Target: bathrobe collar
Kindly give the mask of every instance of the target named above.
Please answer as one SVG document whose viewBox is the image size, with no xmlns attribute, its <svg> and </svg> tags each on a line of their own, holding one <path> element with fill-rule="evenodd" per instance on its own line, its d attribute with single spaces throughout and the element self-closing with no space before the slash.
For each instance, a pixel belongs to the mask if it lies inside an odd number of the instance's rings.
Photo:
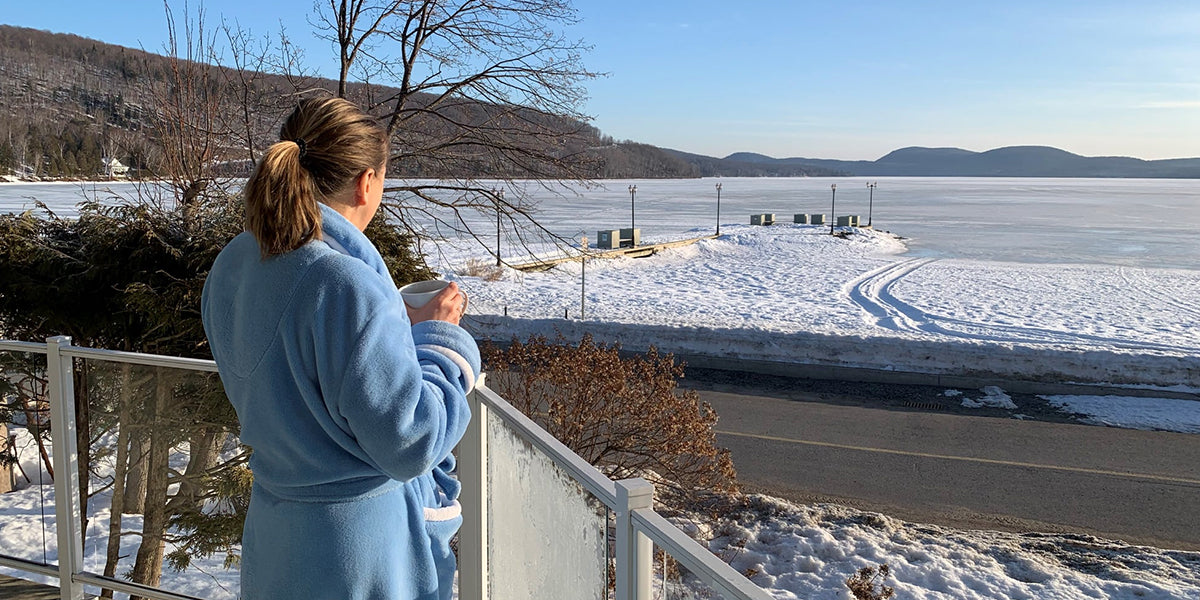
<svg viewBox="0 0 1200 600">
<path fill-rule="evenodd" d="M 363 233 L 343 216 L 330 207 L 322 203 L 318 203 L 322 218 L 322 241 L 338 252 L 361 260 L 373 269 L 395 289 L 395 284 L 379 252 Z"/>
</svg>

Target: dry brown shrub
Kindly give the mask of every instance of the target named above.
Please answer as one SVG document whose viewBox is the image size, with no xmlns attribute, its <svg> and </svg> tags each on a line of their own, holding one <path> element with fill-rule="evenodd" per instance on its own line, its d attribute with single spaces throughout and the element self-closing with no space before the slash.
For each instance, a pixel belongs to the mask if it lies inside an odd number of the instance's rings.
<svg viewBox="0 0 1200 600">
<path fill-rule="evenodd" d="M 575 452 L 614 478 L 643 477 L 655 484 L 658 498 L 669 506 L 684 507 L 702 500 L 713 492 L 736 493 L 736 476 L 729 451 L 716 446 L 717 413 L 692 390 L 676 389 L 685 367 L 670 354 L 661 354 L 653 347 L 646 354 L 622 359 L 618 345 L 596 344 L 589 334 L 574 346 L 561 339 L 554 343 L 539 335 L 523 343 L 516 340 L 504 351 L 487 342 L 482 349 L 489 372 L 489 386 Z"/>
<path fill-rule="evenodd" d="M 856 600 L 885 600 L 894 596 L 894 588 L 882 584 L 889 575 L 889 568 L 887 564 L 882 564 L 877 568 L 868 566 L 860 569 L 845 582 Z"/>
<path fill-rule="evenodd" d="M 501 279 L 503 275 L 503 268 L 478 258 L 470 258 L 463 266 L 456 270 L 456 273 L 461 276 L 478 277 L 485 281 L 497 281 Z"/>
</svg>

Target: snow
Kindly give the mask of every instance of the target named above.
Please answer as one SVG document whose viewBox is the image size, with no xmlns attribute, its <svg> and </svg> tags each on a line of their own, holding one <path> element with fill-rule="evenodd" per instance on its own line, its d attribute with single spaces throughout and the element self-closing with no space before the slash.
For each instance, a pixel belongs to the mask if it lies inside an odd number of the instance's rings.
<svg viewBox="0 0 1200 600">
<path fill-rule="evenodd" d="M 41 465 L 36 444 L 26 428 L 9 423 L 10 434 L 17 435 L 17 449 L 22 468 L 32 481 L 27 483 L 19 474 L 18 491 L 0 495 L 0 554 L 38 562 L 55 563 L 58 558 L 54 486 L 49 475 Z M 224 555 L 195 559 L 187 570 L 175 573 L 165 566 L 160 588 L 213 600 L 235 600 L 239 588 L 237 571 L 223 568 Z M 88 522 L 83 551 L 84 569 L 93 573 L 103 573 L 106 559 L 112 488 L 92 495 L 88 504 Z M 132 570 L 140 538 L 126 535 L 122 540 L 117 575 L 121 577 Z M 0 567 L 0 574 L 57 586 L 57 579 Z M 123 532 L 141 531 L 143 518 L 139 515 L 125 515 L 122 520 Z M 111 479 L 111 468 L 102 460 L 99 469 L 92 472 L 92 483 Z M 186 463 L 186 455 L 178 451 L 171 458 L 172 468 L 182 468 Z M 169 554 L 174 546 L 168 541 L 166 550 Z M 99 593 L 88 587 L 87 593 Z M 118 593 L 117 598 L 127 597 Z"/>
<path fill-rule="evenodd" d="M 962 406 L 968 408 L 981 408 L 986 407 L 1016 410 L 1018 407 L 1012 400 L 1002 389 L 997 386 L 986 386 L 980 390 L 984 393 L 983 397 L 978 399 L 964 398 L 962 402 Z"/>
<path fill-rule="evenodd" d="M 724 178 L 720 238 L 641 259 L 591 260 L 587 267 L 586 318 L 580 319 L 580 263 L 568 263 L 542 274 L 500 270 L 499 280 L 467 274 L 469 261 L 488 266 L 493 260 L 480 245 L 445 227 L 417 214 L 413 223 L 440 242 L 424 246 L 432 266 L 461 282 L 472 298 L 469 325 L 480 336 L 501 339 L 560 331 L 569 338 L 587 332 L 630 348 L 656 347 L 681 354 L 1030 380 L 1071 381 L 1200 390 L 1200 371 L 1191 366 L 1200 345 L 1200 329 L 1191 326 L 1200 316 L 1200 240 L 1192 225 L 1200 216 L 1200 189 L 1185 180 L 948 178 L 884 178 L 869 209 L 863 178 Z M 578 188 L 520 182 L 482 182 L 508 188 L 510 201 L 532 211 L 545 228 L 570 239 L 630 222 L 630 199 L 623 181 Z M 714 179 L 637 181 L 637 223 L 646 242 L 684 239 L 713 233 Z M 0 211 L 23 210 L 37 197 L 65 216 L 84 195 L 117 202 L 121 196 L 164 194 L 159 188 L 129 182 L 0 185 Z M 789 214 L 827 211 L 832 183 L 837 183 L 839 214 L 874 214 L 875 226 L 895 233 L 854 228 L 845 239 L 827 235 L 828 227 L 787 224 Z M 494 213 L 463 213 L 464 223 L 491 245 Z M 530 259 L 508 225 L 501 236 L 504 258 L 515 263 Z M 744 225 L 748 214 L 774 211 L 781 223 L 767 228 Z M 539 255 L 560 253 L 565 249 L 525 239 Z"/>
<path fill-rule="evenodd" d="M 1082 415 L 1084 422 L 1117 427 L 1150 430 L 1160 430 L 1189 433 L 1200 433 L 1200 402 L 1183 399 L 1105 396 L 1051 395 L 1043 397 L 1052 405 L 1065 412 Z"/>
<path fill-rule="evenodd" d="M 630 350 L 652 346 L 670 352 L 742 359 L 1035 380 L 1200 387 L 1200 371 L 1194 368 L 1194 356 L 1200 352 L 1200 329 L 1191 326 L 1200 315 L 1200 272 L 1107 265 L 1026 264 L 908 257 L 899 238 L 884 232 L 856 228 L 844 240 L 820 226 L 779 224 L 769 227 L 724 225 L 721 236 L 644 258 L 589 259 L 584 283 L 579 262 L 567 262 L 545 272 L 521 272 L 506 268 L 491 278 L 467 274 L 466 262 L 479 259 L 481 249 L 446 249 L 430 258 L 438 269 L 459 282 L 472 298 L 468 326 L 477 336 L 503 340 L 559 331 L 569 339 L 588 331 L 602 341 L 619 341 Z M 586 284 L 586 316 L 580 320 L 581 285 Z M 704 235 L 704 230 L 691 230 L 680 237 Z"/>
<path fill-rule="evenodd" d="M 678 519 L 680 526 L 694 536 L 708 539 L 709 548 L 739 571 L 753 573 L 750 579 L 780 599 L 851 598 L 843 582 L 860 568 L 886 563 L 891 574 L 884 584 L 895 587 L 897 599 L 1071 599 L 1080 598 L 1137 599 L 1200 598 L 1200 553 L 1173 552 L 1127 545 L 1088 536 L 1002 533 L 960 530 L 910 523 L 878 514 L 825 504 L 801 506 L 766 496 L 750 496 L 745 510 L 713 525 L 696 525 L 698 517 Z"/>
</svg>

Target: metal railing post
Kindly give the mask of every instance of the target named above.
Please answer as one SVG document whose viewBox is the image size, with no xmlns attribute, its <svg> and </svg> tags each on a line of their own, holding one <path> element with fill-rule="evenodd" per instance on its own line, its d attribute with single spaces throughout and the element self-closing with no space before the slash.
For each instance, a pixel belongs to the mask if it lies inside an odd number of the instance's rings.
<svg viewBox="0 0 1200 600">
<path fill-rule="evenodd" d="M 463 523 L 459 538 L 459 598 L 466 600 L 486 600 L 488 596 L 488 563 L 487 456 L 488 406 L 482 402 L 478 391 L 472 391 L 467 396 L 471 412 L 471 420 L 459 445 L 458 464 L 458 475 L 462 484 L 461 502 L 463 509 Z M 482 374 L 476 390 L 484 384 Z"/>
<path fill-rule="evenodd" d="M 79 496 L 78 459 L 75 421 L 73 359 L 63 355 L 63 349 L 71 346 L 71 338 L 66 335 L 47 338 L 47 389 L 51 412 L 52 458 L 54 472 L 55 504 L 58 551 L 58 570 L 62 600 L 83 600 L 83 586 L 75 581 L 74 576 L 82 571 L 83 562 L 80 523 L 81 508 Z"/>
<path fill-rule="evenodd" d="M 615 509 L 616 545 L 616 600 L 651 600 L 651 573 L 653 546 L 650 539 L 635 529 L 632 518 L 634 509 L 652 509 L 654 489 L 652 485 L 640 477 L 615 482 L 617 494 L 617 505 Z"/>
</svg>

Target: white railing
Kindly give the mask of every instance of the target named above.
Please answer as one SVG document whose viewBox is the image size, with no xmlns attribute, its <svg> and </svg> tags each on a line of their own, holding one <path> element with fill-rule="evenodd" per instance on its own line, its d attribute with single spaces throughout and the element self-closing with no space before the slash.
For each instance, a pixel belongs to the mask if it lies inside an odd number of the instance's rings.
<svg viewBox="0 0 1200 600">
<path fill-rule="evenodd" d="M 641 478 L 612 481 L 482 383 L 469 396 L 473 417 L 458 450 L 458 475 L 463 484 L 464 521 L 459 536 L 459 598 L 487 600 L 496 596 L 489 583 L 488 421 L 493 415 L 614 513 L 615 600 L 652 600 L 653 548 L 656 544 L 715 593 L 715 597 L 742 600 L 767 600 L 767 594 L 653 510 L 653 486 Z M 56 566 L 0 555 L 0 566 L 33 574 L 58 577 L 63 600 L 82 600 L 84 584 L 157 600 L 201 600 L 190 596 L 110 578 L 83 570 L 74 404 L 74 358 L 80 358 L 194 371 L 216 372 L 213 361 L 74 347 L 69 337 L 49 338 L 45 344 L 0 340 L 0 351 L 41 354 L 46 355 L 47 393 L 55 441 L 52 456 L 59 558 Z M 548 544 L 554 543 L 553 532 L 533 532 Z M 504 590 L 515 597 L 529 597 L 518 590 Z M 594 566 L 607 572 L 607 563 Z"/>
</svg>

